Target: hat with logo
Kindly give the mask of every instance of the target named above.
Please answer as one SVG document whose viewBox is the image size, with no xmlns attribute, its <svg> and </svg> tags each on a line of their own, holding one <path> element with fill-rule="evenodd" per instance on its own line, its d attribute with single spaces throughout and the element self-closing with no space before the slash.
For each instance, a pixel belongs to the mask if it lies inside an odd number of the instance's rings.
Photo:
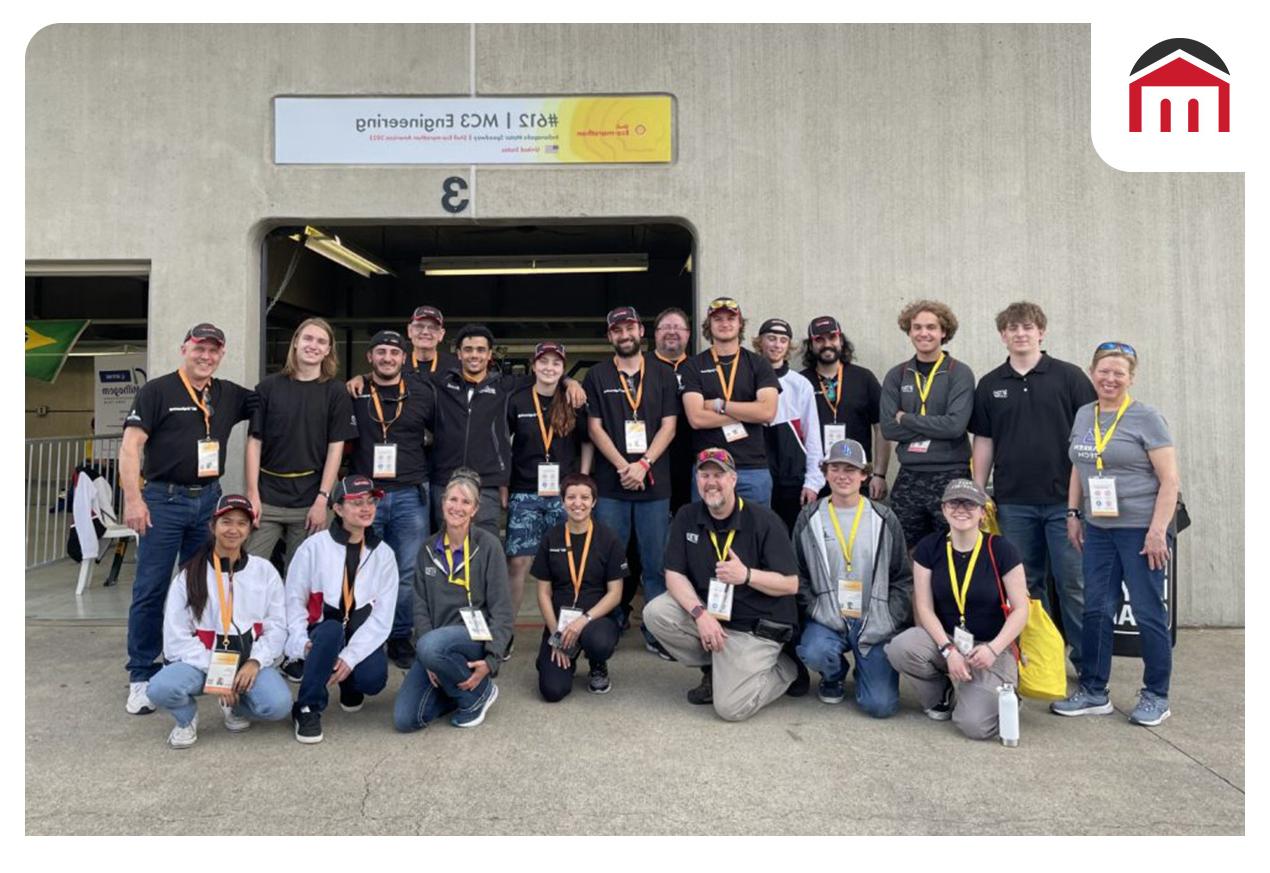
<svg viewBox="0 0 1270 873">
<path fill-rule="evenodd" d="M 808 338 L 813 338 L 817 336 L 824 336 L 842 332 L 838 321 L 833 316 L 821 316 L 813 319 L 809 324 L 808 329 Z"/>
<path fill-rule="evenodd" d="M 621 306 L 611 310 L 607 315 L 607 326 L 610 328 L 623 323 L 631 322 L 640 323 L 640 318 L 635 308 L 631 306 Z"/>
<path fill-rule="evenodd" d="M 834 464 L 838 463 L 847 464 L 861 470 L 867 469 L 869 465 L 864 448 L 858 441 L 851 439 L 845 439 L 834 443 L 821 461 L 822 470 L 829 464 Z"/>
<path fill-rule="evenodd" d="M 437 322 L 440 326 L 444 327 L 444 319 L 440 310 L 435 307 L 427 305 L 423 305 L 415 309 L 411 319 L 412 323 L 427 320 L 432 320 Z"/>
<path fill-rule="evenodd" d="M 361 474 L 354 474 L 345 477 L 336 484 L 331 497 L 331 502 L 336 504 L 344 502 L 347 497 L 368 494 L 377 499 L 382 498 L 384 493 L 381 489 L 377 488 L 371 479 Z"/>
<path fill-rule="evenodd" d="M 725 311 L 730 311 L 735 313 L 739 316 L 741 313 L 741 308 L 739 303 L 736 299 L 726 296 L 721 296 L 713 299 L 707 306 L 707 313 L 709 317 L 718 312 Z"/>
<path fill-rule="evenodd" d="M 532 362 L 536 362 L 541 357 L 546 354 L 556 354 L 563 360 L 567 360 L 566 349 L 562 344 L 552 341 L 545 341 L 537 344 L 532 357 Z"/>
<path fill-rule="evenodd" d="M 197 343 L 208 342 L 214 342 L 220 345 L 225 345 L 225 335 L 221 329 L 210 323 L 198 323 L 189 329 L 185 335 L 184 342 L 193 341 Z"/>
<path fill-rule="evenodd" d="M 397 348 L 406 353 L 411 349 L 405 338 L 399 332 L 391 330 L 381 330 L 372 337 L 370 344 L 370 348 L 374 348 L 381 345 L 385 345 Z"/>
<path fill-rule="evenodd" d="M 788 322 L 779 318 L 770 318 L 763 322 L 759 330 L 759 335 L 774 334 L 792 338 L 792 328 Z"/>
<path fill-rule="evenodd" d="M 957 500 L 962 500 L 970 502 L 982 507 L 988 502 L 988 495 L 977 483 L 969 479 L 954 479 L 946 485 L 940 502 L 945 503 Z"/>
<path fill-rule="evenodd" d="M 696 457 L 695 468 L 699 469 L 706 464 L 716 464 L 726 472 L 736 473 L 736 466 L 732 455 L 728 450 L 719 448 L 708 448 L 699 452 Z"/>
<path fill-rule="evenodd" d="M 255 514 L 250 500 L 245 496 L 238 494 L 223 494 L 218 501 L 212 514 L 212 518 L 217 518 L 231 511 L 240 510 L 246 513 L 249 518 L 254 518 Z"/>
</svg>

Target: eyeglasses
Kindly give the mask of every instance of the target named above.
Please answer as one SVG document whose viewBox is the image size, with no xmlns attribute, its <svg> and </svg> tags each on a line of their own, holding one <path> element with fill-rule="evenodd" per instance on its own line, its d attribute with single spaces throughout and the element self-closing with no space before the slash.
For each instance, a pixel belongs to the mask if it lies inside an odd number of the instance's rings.
<svg viewBox="0 0 1270 873">
<path fill-rule="evenodd" d="M 1136 359 L 1137 355 L 1136 350 L 1130 345 L 1122 342 L 1114 341 L 1110 341 L 1099 344 L 1096 348 L 1096 352 L 1111 351 L 1122 353 L 1128 356 Z"/>
<path fill-rule="evenodd" d="M 378 504 L 379 500 L 372 496 L 357 498 L 345 498 L 343 504 L 357 508 L 373 507 Z"/>
<path fill-rule="evenodd" d="M 708 312 L 714 312 L 719 310 L 728 309 L 737 311 L 741 310 L 739 304 L 734 298 L 718 298 L 708 303 Z"/>
<path fill-rule="evenodd" d="M 955 499 L 944 502 L 946 506 L 955 511 L 969 512 L 979 507 L 979 504 L 972 501 L 959 499 Z"/>
<path fill-rule="evenodd" d="M 656 328 L 656 332 L 661 333 L 687 333 L 689 332 L 687 327 L 682 327 L 675 325 L 663 325 Z"/>
</svg>

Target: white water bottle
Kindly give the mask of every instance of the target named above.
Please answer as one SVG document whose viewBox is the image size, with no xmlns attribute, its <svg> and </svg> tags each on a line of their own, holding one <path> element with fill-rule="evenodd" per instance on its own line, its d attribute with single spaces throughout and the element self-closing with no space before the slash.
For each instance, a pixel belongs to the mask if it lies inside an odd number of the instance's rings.
<svg viewBox="0 0 1270 873">
<path fill-rule="evenodd" d="M 1019 701 L 1013 686 L 1008 683 L 999 687 L 998 694 L 999 737 L 1003 745 L 1007 747 L 1017 747 L 1019 739 Z"/>
</svg>

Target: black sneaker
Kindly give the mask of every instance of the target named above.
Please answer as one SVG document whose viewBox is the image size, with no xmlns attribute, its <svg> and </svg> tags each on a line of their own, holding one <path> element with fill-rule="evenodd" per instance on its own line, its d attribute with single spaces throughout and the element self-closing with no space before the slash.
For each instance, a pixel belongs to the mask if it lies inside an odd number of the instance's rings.
<svg viewBox="0 0 1270 873">
<path fill-rule="evenodd" d="M 677 660 L 645 628 L 643 632 L 646 650 L 657 655 L 664 660 L 673 662 Z"/>
<path fill-rule="evenodd" d="M 339 695 L 339 703 L 342 710 L 349 713 L 356 712 L 362 709 L 364 702 L 365 696 L 362 692 L 347 688 L 341 685 Z"/>
<path fill-rule="evenodd" d="M 925 714 L 931 719 L 939 721 L 945 721 L 951 718 L 953 703 L 953 683 L 949 680 L 945 678 L 945 686 L 940 702 L 928 709 L 924 710 Z"/>
<path fill-rule="evenodd" d="M 408 638 L 404 637 L 390 638 L 387 643 L 387 657 L 403 670 L 409 670 L 415 661 L 415 649 Z"/>
<path fill-rule="evenodd" d="M 510 638 L 505 652 L 501 657 L 500 661 L 505 662 L 509 661 L 513 653 L 515 636 L 513 632 Z"/>
<path fill-rule="evenodd" d="M 304 659 L 287 659 L 281 669 L 283 675 L 289 682 L 298 683 L 302 681 L 305 663 Z"/>
<path fill-rule="evenodd" d="M 295 736 L 298 741 L 305 744 L 313 744 L 320 743 L 323 738 L 320 713 L 313 711 L 306 705 L 293 713 L 293 719 L 295 730 Z"/>
<path fill-rule="evenodd" d="M 713 700 L 712 689 L 712 673 L 711 668 L 706 667 L 702 669 L 702 680 L 699 686 L 688 691 L 687 698 L 690 704 L 697 705 L 701 705 L 712 704 Z"/>
<path fill-rule="evenodd" d="M 797 673 L 796 677 L 786 691 L 786 695 L 792 697 L 799 698 L 807 695 L 810 687 L 810 676 L 807 667 L 802 663 L 801 659 L 795 658 Z"/>
<path fill-rule="evenodd" d="M 611 689 L 611 682 L 609 678 L 606 662 L 591 663 L 588 689 L 591 693 L 600 694 L 608 693 Z"/>
</svg>

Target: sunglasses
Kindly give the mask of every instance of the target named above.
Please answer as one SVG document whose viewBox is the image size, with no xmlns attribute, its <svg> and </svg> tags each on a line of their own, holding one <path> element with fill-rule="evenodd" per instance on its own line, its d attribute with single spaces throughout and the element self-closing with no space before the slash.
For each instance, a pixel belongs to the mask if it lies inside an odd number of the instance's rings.
<svg viewBox="0 0 1270 873">
<path fill-rule="evenodd" d="M 708 449 L 701 452 L 697 455 L 697 463 L 700 464 L 708 462 L 714 462 L 732 465 L 732 459 L 729 453 L 723 450 L 715 449 Z"/>
<path fill-rule="evenodd" d="M 1096 352 L 1111 351 L 1122 353 L 1136 359 L 1137 355 L 1136 351 L 1133 346 L 1125 343 L 1114 341 L 1109 341 L 1099 344 L 1096 348 Z"/>
<path fill-rule="evenodd" d="M 734 310 L 739 311 L 740 307 L 738 302 L 732 298 L 719 298 L 711 301 L 708 305 L 708 312 L 714 312 L 720 310 Z"/>
</svg>

